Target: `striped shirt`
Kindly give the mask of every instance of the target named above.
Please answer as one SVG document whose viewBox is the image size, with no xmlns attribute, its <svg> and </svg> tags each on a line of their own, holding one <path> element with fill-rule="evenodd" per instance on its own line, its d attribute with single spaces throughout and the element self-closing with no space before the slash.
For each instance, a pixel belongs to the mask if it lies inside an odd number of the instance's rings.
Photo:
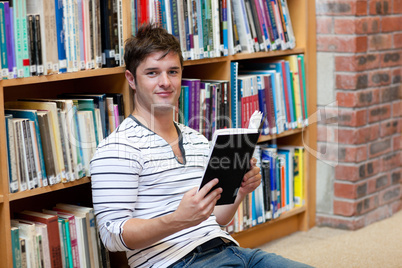
<svg viewBox="0 0 402 268">
<path fill-rule="evenodd" d="M 231 236 L 220 228 L 213 214 L 208 219 L 196 226 L 182 230 L 161 240 L 146 248 L 132 250 L 125 245 L 122 236 L 124 223 L 129 219 L 134 218 L 149 219 L 159 217 L 174 212 L 177 208 L 184 194 L 191 189 L 200 185 L 202 174 L 208 158 L 209 148 L 208 140 L 198 132 L 186 126 L 175 123 L 179 136 L 179 144 L 184 160 L 181 164 L 175 157 L 171 146 L 162 138 L 143 125 L 132 116 L 124 120 L 117 130 L 100 143 L 91 162 L 91 174 L 93 202 L 97 223 L 102 241 L 110 251 L 126 251 L 129 267 L 165 267 L 177 261 L 199 245 L 215 237 L 225 237 L 237 243 Z"/>
</svg>

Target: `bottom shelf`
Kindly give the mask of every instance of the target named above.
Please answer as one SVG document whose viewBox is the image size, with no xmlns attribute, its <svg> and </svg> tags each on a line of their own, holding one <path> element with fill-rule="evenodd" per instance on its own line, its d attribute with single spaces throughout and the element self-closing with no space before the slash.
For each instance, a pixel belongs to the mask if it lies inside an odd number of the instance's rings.
<svg viewBox="0 0 402 268">
<path fill-rule="evenodd" d="M 289 211 L 283 212 L 279 218 L 257 225 L 246 230 L 241 232 L 232 234 L 232 237 L 236 239 L 242 247 L 249 248 L 254 248 L 262 245 L 268 242 L 285 236 L 295 232 L 303 230 L 302 227 L 303 217 L 305 217 L 306 207 L 299 207 L 301 208 L 296 208 Z"/>
</svg>

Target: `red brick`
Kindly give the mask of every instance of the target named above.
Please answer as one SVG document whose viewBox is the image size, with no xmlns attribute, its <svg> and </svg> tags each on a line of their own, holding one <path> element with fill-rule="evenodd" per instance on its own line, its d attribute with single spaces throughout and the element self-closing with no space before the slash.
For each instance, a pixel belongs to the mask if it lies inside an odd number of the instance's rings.
<svg viewBox="0 0 402 268">
<path fill-rule="evenodd" d="M 397 185 L 401 183 L 402 181 L 402 168 L 398 168 L 394 170 L 391 174 L 391 185 Z"/>
<path fill-rule="evenodd" d="M 393 101 L 392 108 L 392 117 L 401 117 L 402 115 L 402 100 L 398 100 L 394 102 Z"/>
<path fill-rule="evenodd" d="M 376 54 L 372 53 L 370 54 L 358 55 L 346 56 L 342 55 L 338 56 L 335 56 L 335 71 L 342 71 L 346 72 L 361 71 L 373 69 L 377 69 L 379 67 L 380 63 L 380 58 L 379 54 Z"/>
<path fill-rule="evenodd" d="M 329 36 L 317 36 L 317 51 L 330 52 L 356 52 L 354 53 L 362 52 L 366 52 L 368 48 L 368 42 L 367 36 L 338 36 L 333 35 Z"/>
<path fill-rule="evenodd" d="M 367 90 L 361 90 L 354 92 L 350 92 L 338 91 L 336 94 L 336 98 L 339 107 L 362 107 L 371 105 L 378 104 L 380 99 L 380 90 L 378 89 L 371 89 Z"/>
<path fill-rule="evenodd" d="M 366 89 L 369 83 L 368 78 L 369 80 L 368 74 L 366 73 L 352 73 L 348 74 L 336 74 L 336 88 L 339 89 L 349 90 L 362 89 Z"/>
<path fill-rule="evenodd" d="M 367 178 L 372 177 L 380 173 L 381 171 L 381 160 L 379 159 L 375 159 L 371 161 L 360 165 L 358 167 L 359 176 L 359 180 L 360 180 Z"/>
<path fill-rule="evenodd" d="M 334 196 L 338 198 L 357 199 L 363 197 L 367 195 L 367 183 L 365 182 L 357 184 L 345 183 L 339 182 L 335 182 L 334 185 Z"/>
<path fill-rule="evenodd" d="M 317 125 L 317 141 L 326 142 L 333 142 L 337 143 L 338 141 L 338 131 L 337 127 L 332 126 L 332 127 L 327 126 L 323 125 Z"/>
<path fill-rule="evenodd" d="M 393 0 L 393 14 L 402 14 L 402 0 Z"/>
<path fill-rule="evenodd" d="M 372 15 L 381 15 L 390 14 L 392 6 L 391 0 L 370 0 L 369 3 L 369 14 Z"/>
<path fill-rule="evenodd" d="M 330 17 L 317 17 L 316 20 L 316 30 L 317 34 L 328 34 L 333 33 L 333 19 Z"/>
<path fill-rule="evenodd" d="M 390 138 L 386 139 L 382 139 L 376 140 L 376 141 L 369 144 L 369 157 L 372 158 L 382 155 L 384 155 L 390 152 L 391 152 L 392 146 L 392 142 Z"/>
<path fill-rule="evenodd" d="M 385 16 L 383 18 L 382 16 L 381 29 L 381 30 L 383 33 L 388 32 L 397 32 L 402 30 L 402 17 L 400 16 L 388 16 L 390 17 Z"/>
<path fill-rule="evenodd" d="M 385 69 L 386 70 L 373 71 L 369 72 L 368 77 L 368 86 L 370 87 L 383 86 L 390 85 L 392 82 L 392 71 L 388 69 L 389 70 Z"/>
<path fill-rule="evenodd" d="M 391 49 L 393 47 L 392 38 L 393 37 L 392 34 L 374 34 L 376 35 L 372 35 L 368 36 L 368 51 L 374 51 Z"/>
<path fill-rule="evenodd" d="M 366 127 L 362 127 L 357 130 L 356 135 L 357 135 L 356 140 L 356 144 L 361 144 L 376 140 L 379 136 L 379 125 L 377 124 L 373 125 L 371 125 Z M 341 136 L 340 132 L 339 131 L 339 136 Z"/>
<path fill-rule="evenodd" d="M 367 1 L 359 1 L 361 0 L 353 1 L 337 1 L 333 0 L 331 1 L 321 2 L 317 2 L 316 7 L 316 13 L 319 15 L 355 15 L 359 16 L 368 14 L 367 13 Z"/>
<path fill-rule="evenodd" d="M 380 32 L 380 17 L 365 17 L 359 18 L 335 18 L 334 25 L 334 34 L 344 34 L 348 35 L 353 34 L 372 34 Z"/>
<path fill-rule="evenodd" d="M 379 197 L 380 195 L 380 205 L 382 205 L 390 203 L 397 200 L 401 199 L 401 189 L 402 185 L 400 184 L 393 186 L 388 188 L 381 191 Z"/>
<path fill-rule="evenodd" d="M 349 217 L 356 215 L 356 204 L 355 202 L 351 202 L 335 200 L 333 206 L 334 213 L 335 215 L 339 215 Z"/>
<path fill-rule="evenodd" d="M 335 167 L 335 179 L 339 180 L 348 181 L 354 182 L 359 180 L 360 179 L 359 174 L 359 168 L 355 165 L 344 165 L 340 164 Z"/>
<path fill-rule="evenodd" d="M 381 89 L 380 92 L 380 99 L 381 103 L 391 103 L 391 102 L 400 100 L 401 92 L 400 93 L 400 88 L 397 86 L 389 86 L 391 87 L 386 87 Z"/>
<path fill-rule="evenodd" d="M 339 121 L 339 125 L 344 126 L 349 126 L 356 127 L 365 125 L 367 122 L 367 109 L 359 110 L 339 109 L 339 116 L 338 114 Z"/>
<path fill-rule="evenodd" d="M 350 145 L 359 144 L 358 141 L 358 137 L 356 137 L 360 134 L 358 134 L 359 130 L 354 128 L 352 129 L 339 128 L 338 131 L 338 142 L 341 144 L 346 144 Z"/>
<path fill-rule="evenodd" d="M 396 135 L 398 136 L 393 137 L 393 149 L 394 151 L 398 150 L 402 150 L 402 136 L 400 135 Z"/>
<path fill-rule="evenodd" d="M 400 84 L 402 81 L 402 68 L 397 68 L 392 71 L 392 79 L 391 79 L 393 84 L 399 84 L 397 85 L 399 88 L 399 96 L 402 96 L 402 86 L 401 88 Z"/>
<path fill-rule="evenodd" d="M 365 226 L 369 225 L 373 223 L 390 217 L 391 216 L 388 206 L 381 206 L 372 211 L 368 212 L 364 217 L 365 217 Z"/>
<path fill-rule="evenodd" d="M 367 158 L 367 145 L 357 146 L 349 146 L 339 145 L 338 153 L 339 161 L 351 163 L 352 162 L 358 163 L 366 160 Z"/>
<path fill-rule="evenodd" d="M 367 194 L 370 194 L 375 193 L 390 186 L 389 174 L 383 174 L 369 179 L 367 182 L 368 187 L 367 192 Z"/>
<path fill-rule="evenodd" d="M 388 120 L 384 122 L 381 122 L 380 131 L 380 136 L 382 137 L 389 136 L 393 135 L 397 133 L 401 133 L 401 126 L 402 120 L 396 119 L 391 119 L 393 120 Z"/>
<path fill-rule="evenodd" d="M 402 66 L 402 50 L 396 51 L 398 50 L 394 50 L 384 53 L 381 54 L 381 67 L 383 68 L 385 67 Z"/>
<path fill-rule="evenodd" d="M 368 114 L 368 122 L 370 123 L 379 121 L 390 117 L 391 115 L 391 106 L 390 104 L 387 104 L 383 105 L 375 106 L 369 109 Z"/>
<path fill-rule="evenodd" d="M 388 172 L 388 171 L 396 168 L 401 166 L 401 151 L 395 151 L 397 152 L 393 152 L 393 153 L 386 156 L 382 157 L 381 161 L 382 161 L 381 165 L 382 167 L 382 171 L 384 172 Z"/>
<path fill-rule="evenodd" d="M 356 214 L 358 215 L 362 215 L 367 213 L 377 208 L 378 206 L 378 196 L 373 196 L 360 200 L 359 200 L 356 205 Z"/>
<path fill-rule="evenodd" d="M 316 218 L 316 225 L 319 226 L 323 226 L 347 230 L 356 230 L 361 228 L 365 226 L 365 222 L 364 217 L 343 217 L 341 218 L 337 216 L 323 215 L 317 215 Z"/>
<path fill-rule="evenodd" d="M 394 33 L 393 38 L 394 42 L 393 43 L 393 47 L 396 48 L 402 48 L 402 33 Z"/>
</svg>

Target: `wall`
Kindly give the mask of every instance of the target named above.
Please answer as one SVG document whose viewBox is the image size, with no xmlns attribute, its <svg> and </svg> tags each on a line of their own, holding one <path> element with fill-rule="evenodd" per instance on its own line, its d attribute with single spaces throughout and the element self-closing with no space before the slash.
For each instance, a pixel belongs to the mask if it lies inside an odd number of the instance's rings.
<svg viewBox="0 0 402 268">
<path fill-rule="evenodd" d="M 318 152 L 322 154 L 317 161 L 317 212 L 316 225 L 321 226 L 329 226 L 351 230 L 361 228 L 371 223 L 388 217 L 402 208 L 401 195 L 402 177 L 402 99 L 402 0 L 354 0 L 332 1 L 316 0 L 317 44 L 317 108 L 320 112 L 320 120 L 318 124 Z"/>
</svg>

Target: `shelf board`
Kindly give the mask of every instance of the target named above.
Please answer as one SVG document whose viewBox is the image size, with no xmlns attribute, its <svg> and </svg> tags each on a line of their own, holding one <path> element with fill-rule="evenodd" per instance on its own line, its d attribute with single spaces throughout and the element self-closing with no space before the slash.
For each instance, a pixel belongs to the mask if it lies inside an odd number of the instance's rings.
<svg viewBox="0 0 402 268">
<path fill-rule="evenodd" d="M 295 54 L 301 54 L 305 53 L 305 50 L 301 48 L 294 48 L 296 49 L 288 50 L 283 50 L 264 52 L 244 53 L 240 53 L 224 57 L 208 58 L 196 60 L 188 60 L 184 61 L 184 66 L 198 65 L 203 64 L 208 64 L 220 62 L 227 62 L 229 58 L 230 61 L 245 60 L 263 58 L 281 56 L 283 56 Z"/>
<path fill-rule="evenodd" d="M 267 135 L 261 135 L 258 141 L 259 143 L 269 141 L 274 139 L 278 139 L 279 138 L 288 136 L 300 133 L 303 131 L 303 128 L 297 128 L 299 129 L 294 129 L 285 131 L 279 134 Z"/>
<path fill-rule="evenodd" d="M 240 232 L 231 234 L 236 240 L 240 242 L 241 246 L 246 247 L 256 247 L 262 244 L 261 241 L 265 243 L 283 236 L 287 232 L 291 233 L 295 231 L 300 230 L 299 224 L 297 222 L 296 218 L 301 215 L 307 211 L 306 206 L 295 208 L 288 211 L 284 212 L 277 218 L 255 226 Z M 286 221 L 296 221 L 297 226 L 293 226 L 295 230 L 281 230 L 282 234 L 276 232 L 277 228 Z M 265 233 L 268 232 L 270 237 L 265 236 L 269 236 Z M 268 231 L 271 227 L 272 232 Z"/>
<path fill-rule="evenodd" d="M 2 195 L 0 195 L 0 204 L 4 202 L 4 196 Z"/>
<path fill-rule="evenodd" d="M 9 87 L 27 85 L 39 83 L 51 82 L 55 82 L 74 79 L 85 78 L 100 76 L 110 75 L 117 74 L 121 74 L 125 72 L 125 67 L 114 67 L 112 68 L 104 68 L 74 72 L 46 75 L 29 77 L 25 78 L 18 78 L 2 80 L 1 81 L 3 87 Z"/>
<path fill-rule="evenodd" d="M 15 193 L 11 194 L 9 194 L 9 199 L 10 201 L 17 200 L 42 194 L 51 192 L 72 187 L 79 185 L 85 184 L 90 182 L 90 179 L 87 177 L 85 177 L 80 179 L 72 182 L 63 183 L 59 183 L 51 186 L 42 187 Z"/>
</svg>

